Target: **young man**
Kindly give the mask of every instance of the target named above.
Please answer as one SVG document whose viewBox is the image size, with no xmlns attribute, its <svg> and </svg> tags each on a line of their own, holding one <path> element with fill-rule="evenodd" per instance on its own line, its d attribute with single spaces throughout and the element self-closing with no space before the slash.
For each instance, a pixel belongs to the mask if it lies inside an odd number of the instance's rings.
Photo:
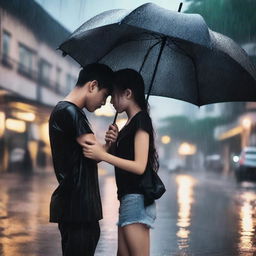
<svg viewBox="0 0 256 256">
<path fill-rule="evenodd" d="M 100 230 L 98 221 L 102 218 L 102 208 L 99 190 L 97 166 L 96 162 L 83 156 L 82 146 L 86 139 L 96 140 L 85 114 L 82 110 L 85 107 L 88 111 L 92 112 L 104 105 L 107 97 L 111 93 L 113 72 L 110 68 L 102 64 L 89 64 L 80 71 L 77 83 L 75 87 L 64 100 L 59 102 L 52 111 L 49 121 L 49 131 L 54 169 L 59 185 L 52 195 L 50 206 L 50 222 L 58 223 L 62 241 L 62 250 L 64 256 L 90 256 L 94 254 L 100 235 Z M 111 125 L 107 134 L 108 141 L 115 141 L 117 134 L 117 130 L 116 126 Z M 105 144 L 106 150 L 111 143 Z"/>
</svg>

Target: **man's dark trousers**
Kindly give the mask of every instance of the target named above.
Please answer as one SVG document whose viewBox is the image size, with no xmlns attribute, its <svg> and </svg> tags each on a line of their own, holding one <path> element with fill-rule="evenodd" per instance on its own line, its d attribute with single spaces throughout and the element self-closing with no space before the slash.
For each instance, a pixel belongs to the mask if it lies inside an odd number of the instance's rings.
<svg viewBox="0 0 256 256">
<path fill-rule="evenodd" d="M 61 235 L 62 248 L 63 256 L 93 256 L 95 252 L 96 248 L 100 235 L 100 228 L 98 222 L 93 223 L 59 223 L 59 228 Z"/>
</svg>

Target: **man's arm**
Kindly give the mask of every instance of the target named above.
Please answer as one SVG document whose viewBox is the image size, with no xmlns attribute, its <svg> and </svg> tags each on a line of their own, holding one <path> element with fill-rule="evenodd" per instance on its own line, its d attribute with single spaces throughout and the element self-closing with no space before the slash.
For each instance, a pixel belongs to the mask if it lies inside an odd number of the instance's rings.
<svg viewBox="0 0 256 256">
<path fill-rule="evenodd" d="M 85 141 L 89 139 L 93 141 L 96 141 L 96 138 L 94 134 L 92 133 L 85 133 L 87 134 L 83 134 L 76 138 L 78 139 L 76 139 L 78 143 L 79 144 L 83 147 L 85 143 Z"/>
<path fill-rule="evenodd" d="M 79 136 L 76 140 L 77 140 L 78 144 L 80 144 L 81 147 L 85 147 L 83 146 L 87 143 L 84 141 L 88 140 L 88 139 L 93 141 L 97 141 L 95 135 L 92 133 L 86 133 L 88 134 L 83 134 Z M 98 163 L 102 161 L 96 161 Z"/>
</svg>

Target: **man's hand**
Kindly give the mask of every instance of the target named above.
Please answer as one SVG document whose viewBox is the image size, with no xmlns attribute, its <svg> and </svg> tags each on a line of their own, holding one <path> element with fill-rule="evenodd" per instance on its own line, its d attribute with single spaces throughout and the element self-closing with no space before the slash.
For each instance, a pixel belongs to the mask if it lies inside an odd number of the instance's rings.
<svg viewBox="0 0 256 256">
<path fill-rule="evenodd" d="M 92 159 L 96 161 L 102 161 L 103 159 L 103 157 L 106 152 L 103 146 L 96 141 L 87 139 L 89 140 L 86 140 L 84 145 L 83 146 L 83 153 L 85 157 Z"/>
</svg>

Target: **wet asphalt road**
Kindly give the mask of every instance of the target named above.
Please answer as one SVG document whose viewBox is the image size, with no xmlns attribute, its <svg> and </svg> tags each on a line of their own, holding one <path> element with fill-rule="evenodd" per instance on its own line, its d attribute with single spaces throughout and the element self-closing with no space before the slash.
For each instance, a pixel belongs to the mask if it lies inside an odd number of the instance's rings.
<svg viewBox="0 0 256 256">
<path fill-rule="evenodd" d="M 215 173 L 205 172 L 199 172 L 169 173 L 162 169 L 159 174 L 165 182 L 168 191 L 157 203 L 157 220 L 155 224 L 155 228 L 151 233 L 151 256 L 185 256 L 189 255 L 212 256 L 251 256 L 256 255 L 256 240 L 255 236 L 256 220 L 256 183 L 246 182 L 238 185 L 232 177 L 224 177 Z M 60 237 L 56 224 L 48 223 L 48 213 L 50 196 L 56 185 L 55 177 L 51 173 L 45 174 L 38 173 L 31 176 L 23 176 L 13 173 L 0 173 L 0 256 L 61 256 Z M 115 225 L 117 218 L 117 212 L 119 203 L 116 198 L 116 190 L 113 172 L 100 168 L 100 179 L 104 218 L 101 222 L 101 237 L 96 252 L 96 256 L 111 256 L 116 254 L 117 242 L 117 229 Z"/>
</svg>

